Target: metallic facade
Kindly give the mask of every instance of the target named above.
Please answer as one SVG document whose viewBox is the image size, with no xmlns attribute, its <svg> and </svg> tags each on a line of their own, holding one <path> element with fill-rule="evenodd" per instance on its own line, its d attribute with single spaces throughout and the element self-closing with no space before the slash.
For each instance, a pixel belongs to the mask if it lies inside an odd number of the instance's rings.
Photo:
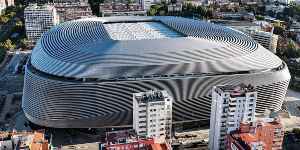
<svg viewBox="0 0 300 150">
<path fill-rule="evenodd" d="M 285 64 L 276 56 L 267 50 L 243 33 L 227 28 L 199 21 L 177 17 L 106 17 L 78 20 L 64 23 L 51 29 L 39 40 L 26 67 L 23 101 L 22 106 L 26 116 L 32 122 L 43 126 L 76 128 L 77 127 L 99 127 L 132 126 L 132 94 L 154 89 L 167 91 L 174 98 L 173 105 L 173 123 L 207 120 L 210 118 L 211 90 L 213 86 L 218 85 L 231 84 L 236 85 L 242 83 L 255 85 L 258 93 L 256 109 L 258 113 L 268 109 L 279 110 L 284 99 L 290 78 L 289 72 Z M 130 40 L 112 40 L 103 24 L 126 22 L 144 22 L 153 21 L 159 22 L 182 34 L 183 37 L 154 39 Z"/>
</svg>

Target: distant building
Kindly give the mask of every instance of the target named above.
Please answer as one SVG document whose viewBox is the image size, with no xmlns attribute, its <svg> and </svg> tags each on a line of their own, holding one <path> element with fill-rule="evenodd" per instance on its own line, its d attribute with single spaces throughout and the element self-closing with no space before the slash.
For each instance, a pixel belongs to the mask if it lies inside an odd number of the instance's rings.
<svg viewBox="0 0 300 150">
<path fill-rule="evenodd" d="M 107 132 L 106 135 L 106 141 L 104 145 L 103 144 L 103 149 L 100 148 L 100 150 L 132 150 L 143 149 L 159 150 L 171 150 L 171 146 L 167 143 L 156 143 L 156 141 L 152 138 L 144 138 L 138 137 L 134 131 L 135 130 L 120 130 L 122 131 L 117 131 Z"/>
<path fill-rule="evenodd" d="M 4 9 L 5 9 L 10 6 L 13 6 L 14 4 L 14 0 L 0 0 L 0 15 L 3 13 Z"/>
<path fill-rule="evenodd" d="M 268 32 L 261 31 L 257 31 L 253 30 L 255 31 L 251 31 L 246 34 L 248 34 L 256 41 L 264 47 L 269 50 L 273 53 L 275 54 L 276 52 L 278 40 L 278 35 Z"/>
<path fill-rule="evenodd" d="M 28 4 L 32 3 L 36 3 L 42 5 L 42 4 L 51 3 L 73 3 L 82 2 L 86 2 L 87 4 L 88 0 L 24 0 L 24 3 L 28 5 Z"/>
<path fill-rule="evenodd" d="M 140 2 L 144 11 L 145 9 L 146 11 L 150 10 L 151 5 L 158 4 L 162 3 L 160 2 L 166 2 L 167 3 L 171 0 L 140 0 Z"/>
<path fill-rule="evenodd" d="M 58 15 L 57 15 L 55 7 L 51 5 L 47 5 L 39 6 L 35 4 L 30 4 L 32 5 L 27 6 L 24 11 L 25 26 L 27 38 L 28 38 L 29 42 L 35 42 L 41 37 L 43 33 L 49 30 L 50 28 L 59 23 Z"/>
<path fill-rule="evenodd" d="M 169 4 L 168 7 L 168 12 L 181 12 L 182 10 L 182 4 L 181 3 L 178 3 L 174 4 Z"/>
<path fill-rule="evenodd" d="M 292 3 L 293 2 L 298 1 L 296 0 L 263 0 L 266 2 L 273 3 L 277 2 L 281 4 L 287 5 Z"/>
<path fill-rule="evenodd" d="M 211 116 L 210 121 L 209 144 L 209 149 L 214 150 L 221 149 L 225 149 L 226 138 L 226 134 L 228 134 L 232 131 L 234 131 L 239 128 L 240 122 L 253 122 L 255 118 L 255 113 L 257 94 L 253 86 L 249 85 L 250 86 L 242 85 L 235 86 L 229 85 L 222 86 L 215 86 L 212 91 L 212 95 Z"/>
<path fill-rule="evenodd" d="M 251 21 L 254 20 L 255 17 L 253 13 L 245 12 L 216 12 L 212 15 L 214 15 L 214 18 L 224 19 L 235 20 L 247 20 Z"/>
<path fill-rule="evenodd" d="M 249 22 L 239 22 L 235 23 L 228 23 L 223 25 L 225 25 L 232 28 L 243 32 L 254 39 L 254 40 L 267 49 L 273 53 L 276 53 L 277 49 L 278 37 L 279 39 L 278 35 L 272 33 L 272 31 L 268 32 L 262 31 L 265 30 L 272 30 L 273 27 L 269 27 Z"/>
<path fill-rule="evenodd" d="M 54 3 L 54 5 L 55 7 L 61 23 L 64 22 L 78 19 L 83 18 L 89 17 L 93 16 L 91 8 L 89 4 L 83 0 L 80 1 L 82 2 L 63 3 L 61 2 Z"/>
<path fill-rule="evenodd" d="M 143 9 L 141 4 L 135 3 L 130 4 L 118 3 L 103 3 L 99 5 L 99 10 L 102 16 L 102 17 L 109 16 L 146 16 L 147 14 L 146 10 Z"/>
<path fill-rule="evenodd" d="M 292 32 L 300 33 L 300 22 L 298 22 L 294 21 L 291 26 L 290 29 L 291 33 Z"/>
<path fill-rule="evenodd" d="M 140 136 L 144 136 L 163 140 L 167 138 L 168 140 L 171 136 L 172 120 L 172 102 L 173 100 L 166 91 L 147 91 L 149 92 L 134 93 L 133 96 L 133 128 L 138 132 L 136 133 Z"/>
<path fill-rule="evenodd" d="M 43 5 L 48 3 L 52 1 L 50 0 L 24 0 L 24 4 L 26 5 L 33 4 Z"/>
<path fill-rule="evenodd" d="M 273 4 L 269 5 L 266 5 L 265 8 L 266 13 L 267 12 L 271 11 L 275 13 L 275 14 L 280 13 L 282 13 L 286 7 L 287 6 L 282 5 L 278 5 Z"/>
<path fill-rule="evenodd" d="M 282 145 L 283 137 L 284 133 L 283 128 L 279 120 L 277 119 L 272 119 L 268 118 L 270 119 L 269 121 L 265 120 L 260 120 L 253 124 L 245 123 L 241 123 L 240 126 L 239 130 L 234 131 L 227 135 L 227 150 L 278 150 L 282 149 Z"/>
</svg>

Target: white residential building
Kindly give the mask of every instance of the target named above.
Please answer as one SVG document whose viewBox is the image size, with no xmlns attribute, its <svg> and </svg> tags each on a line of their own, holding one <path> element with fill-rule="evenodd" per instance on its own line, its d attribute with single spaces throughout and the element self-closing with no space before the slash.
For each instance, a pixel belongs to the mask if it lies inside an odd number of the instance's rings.
<svg viewBox="0 0 300 150">
<path fill-rule="evenodd" d="M 235 130 L 239 128 L 240 122 L 253 122 L 255 119 L 255 113 L 257 93 L 254 88 L 250 84 L 249 86 L 243 85 L 234 86 L 230 85 L 225 85 L 223 86 L 217 86 L 213 87 L 212 94 L 211 116 L 210 119 L 209 143 L 209 150 L 215 150 L 224 149 L 226 141 L 226 135 Z"/>
<path fill-rule="evenodd" d="M 26 34 L 29 41 L 33 43 L 37 41 L 42 35 L 42 34 L 50 29 L 50 28 L 59 23 L 58 15 L 57 15 L 55 7 L 51 5 L 47 5 L 39 6 L 36 4 L 32 4 L 25 8 L 24 13 L 25 24 Z"/>
<path fill-rule="evenodd" d="M 151 5 L 163 3 L 161 2 L 165 2 L 167 3 L 170 1 L 168 0 L 140 0 L 140 2 L 144 11 L 145 9 L 146 11 L 150 10 Z"/>
<path fill-rule="evenodd" d="M 273 53 L 275 54 L 276 52 L 278 40 L 278 35 L 274 34 L 270 32 L 258 31 L 250 31 L 252 32 L 248 33 L 252 38 L 264 47 L 269 50 Z"/>
<path fill-rule="evenodd" d="M 277 49 L 278 37 L 279 39 L 278 35 L 274 34 L 271 32 L 267 32 L 260 30 L 258 30 L 254 28 L 248 28 L 240 27 L 242 28 L 236 27 L 231 27 L 233 28 L 243 32 L 254 39 L 257 42 L 265 48 L 269 50 L 270 51 L 275 54 Z"/>
<path fill-rule="evenodd" d="M 265 0 L 265 2 L 268 2 L 273 3 L 277 2 L 281 4 L 287 5 L 292 3 L 295 2 L 297 3 L 299 0 Z"/>
<path fill-rule="evenodd" d="M 134 93 L 133 96 L 133 127 L 136 131 L 139 136 L 143 136 L 155 138 L 157 140 L 163 140 L 161 141 L 162 143 L 165 139 L 169 139 L 171 137 L 172 119 L 172 103 L 173 99 L 172 98 L 167 92 L 168 91 L 147 91 L 149 92 Z"/>
</svg>

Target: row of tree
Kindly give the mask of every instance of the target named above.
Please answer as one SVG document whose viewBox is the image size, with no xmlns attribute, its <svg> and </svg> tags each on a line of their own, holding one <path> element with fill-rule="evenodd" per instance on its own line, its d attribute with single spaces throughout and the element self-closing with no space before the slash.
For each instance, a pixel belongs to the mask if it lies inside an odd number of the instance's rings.
<svg viewBox="0 0 300 150">
<path fill-rule="evenodd" d="M 190 3 L 183 5 L 182 10 L 181 12 L 168 12 L 168 7 L 166 3 L 164 3 L 160 4 L 152 5 L 148 13 L 149 16 L 161 16 L 168 15 L 177 16 L 192 17 L 203 18 L 208 19 L 213 17 L 213 7 L 196 6 Z"/>
</svg>

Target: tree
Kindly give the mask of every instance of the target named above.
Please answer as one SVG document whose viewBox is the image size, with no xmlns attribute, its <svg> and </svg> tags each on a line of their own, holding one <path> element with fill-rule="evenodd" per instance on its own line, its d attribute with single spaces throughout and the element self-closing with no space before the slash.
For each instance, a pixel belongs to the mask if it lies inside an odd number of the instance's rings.
<svg viewBox="0 0 300 150">
<path fill-rule="evenodd" d="M 18 22 L 17 20 L 15 24 L 17 28 L 22 28 L 23 26 L 23 22 L 19 20 Z"/>
<path fill-rule="evenodd" d="M 0 16 L 0 24 L 4 24 L 8 23 L 9 19 L 8 17 L 3 15 L 4 16 Z"/>
<path fill-rule="evenodd" d="M 29 45 L 26 44 L 28 44 L 28 40 L 25 38 L 24 38 L 20 40 L 20 44 L 21 48 L 25 48 Z"/>
<path fill-rule="evenodd" d="M 8 39 L 4 42 L 0 43 L 0 47 L 1 47 L 8 50 L 14 49 L 16 46 L 17 45 L 14 45 L 10 39 Z"/>
<path fill-rule="evenodd" d="M 158 11 L 154 8 L 150 8 L 149 13 L 150 16 L 155 16 L 157 12 Z"/>
<path fill-rule="evenodd" d="M 288 42 L 286 53 L 287 58 L 296 58 L 300 57 L 300 50 L 296 48 L 295 42 L 291 40 Z"/>
<path fill-rule="evenodd" d="M 264 16 L 259 15 L 255 16 L 256 18 L 256 20 L 264 20 L 266 18 Z"/>
<path fill-rule="evenodd" d="M 285 30 L 284 29 L 284 28 L 278 25 L 276 25 L 275 24 L 273 33 L 279 35 L 283 35 Z"/>
</svg>

